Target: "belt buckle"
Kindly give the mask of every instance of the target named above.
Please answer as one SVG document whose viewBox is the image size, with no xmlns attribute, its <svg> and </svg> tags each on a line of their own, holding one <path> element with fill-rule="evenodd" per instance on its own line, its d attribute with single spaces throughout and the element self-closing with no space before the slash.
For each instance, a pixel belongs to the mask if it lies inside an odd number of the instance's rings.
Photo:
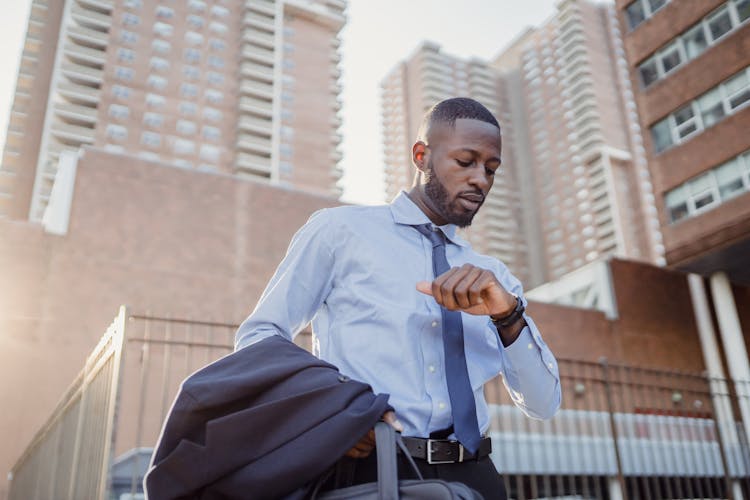
<svg viewBox="0 0 750 500">
<path fill-rule="evenodd" d="M 433 443 L 440 442 L 446 442 L 450 443 L 454 441 L 447 440 L 427 439 L 427 463 L 431 465 L 442 464 L 459 463 L 463 462 L 464 454 L 464 449 L 463 445 L 459 442 L 455 442 L 458 446 L 459 452 L 459 456 L 457 460 L 443 460 L 441 461 L 432 459 L 432 454 L 433 450 L 432 447 Z"/>
</svg>

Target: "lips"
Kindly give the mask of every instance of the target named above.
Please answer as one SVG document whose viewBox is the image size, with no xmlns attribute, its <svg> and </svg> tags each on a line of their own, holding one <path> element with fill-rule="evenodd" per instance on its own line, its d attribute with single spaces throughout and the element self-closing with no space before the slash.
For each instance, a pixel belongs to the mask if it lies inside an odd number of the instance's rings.
<svg viewBox="0 0 750 500">
<path fill-rule="evenodd" d="M 484 196 L 480 194 L 468 193 L 457 196 L 457 198 L 460 204 L 467 210 L 472 211 L 476 211 L 480 207 L 484 200 Z"/>
</svg>

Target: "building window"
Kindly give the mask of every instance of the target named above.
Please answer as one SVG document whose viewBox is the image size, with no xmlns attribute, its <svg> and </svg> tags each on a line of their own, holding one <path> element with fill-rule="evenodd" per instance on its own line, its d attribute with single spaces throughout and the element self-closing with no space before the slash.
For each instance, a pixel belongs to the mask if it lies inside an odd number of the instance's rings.
<svg viewBox="0 0 750 500">
<path fill-rule="evenodd" d="M 219 122 L 222 120 L 223 114 L 221 111 L 215 108 L 205 107 L 202 112 L 203 118 L 213 122 Z"/>
<path fill-rule="evenodd" d="M 225 7 L 217 5 L 213 5 L 211 8 L 211 14 L 215 17 L 219 18 L 223 18 L 228 17 L 230 13 L 229 11 L 230 10 Z"/>
<path fill-rule="evenodd" d="M 197 113 L 197 104 L 190 102 L 183 102 L 185 101 L 179 103 L 179 111 L 180 115 L 185 116 L 195 116 Z"/>
<path fill-rule="evenodd" d="M 156 6 L 156 17 L 163 19 L 170 19 L 174 17 L 174 10 L 167 6 L 161 5 Z"/>
<path fill-rule="evenodd" d="M 129 115 L 129 108 L 124 105 L 114 104 L 110 104 L 108 110 L 108 115 L 113 118 L 121 120 L 127 119 Z"/>
<path fill-rule="evenodd" d="M 217 90 L 213 89 L 207 89 L 205 92 L 205 96 L 208 101 L 213 104 L 220 104 L 223 99 L 223 93 Z"/>
<path fill-rule="evenodd" d="M 167 37 L 171 37 L 173 33 L 173 26 L 169 24 L 162 22 L 155 22 L 153 28 L 154 34 L 161 36 Z"/>
<path fill-rule="evenodd" d="M 208 72 L 207 76 L 207 80 L 210 84 L 219 86 L 223 84 L 224 82 L 224 75 L 221 74 L 216 72 Z"/>
<path fill-rule="evenodd" d="M 213 21 L 209 24 L 209 30 L 214 33 L 219 35 L 223 35 L 227 33 L 228 29 L 228 27 L 224 24 L 219 22 Z"/>
<path fill-rule="evenodd" d="M 659 10 L 671 0 L 635 0 L 625 10 L 629 28 L 633 30 L 643 22 L 651 17 Z"/>
<path fill-rule="evenodd" d="M 200 79 L 200 69 L 196 67 L 192 66 L 183 66 L 183 74 L 186 79 L 194 81 Z"/>
<path fill-rule="evenodd" d="M 140 10 L 142 6 L 142 0 L 124 0 L 123 4 L 125 8 L 136 10 Z"/>
<path fill-rule="evenodd" d="M 224 60 L 220 57 L 218 56 L 212 55 L 208 57 L 208 62 L 209 66 L 219 69 L 224 67 Z"/>
<path fill-rule="evenodd" d="M 119 141 L 127 139 L 128 131 L 127 133 L 127 128 L 121 125 L 112 124 L 108 124 L 106 128 L 106 134 L 108 138 Z"/>
<path fill-rule="evenodd" d="M 148 93 L 146 96 L 146 102 L 147 106 L 154 108 L 162 108 L 165 104 L 166 100 L 164 96 Z"/>
<path fill-rule="evenodd" d="M 118 61 L 126 63 L 132 63 L 135 58 L 135 53 L 133 50 L 125 48 L 119 48 L 117 52 L 117 57 Z"/>
<path fill-rule="evenodd" d="M 178 138 L 174 140 L 173 149 L 176 154 L 187 155 L 194 154 L 195 150 L 195 142 L 185 139 Z"/>
<path fill-rule="evenodd" d="M 717 43 L 720 38 L 729 33 L 737 30 L 747 20 L 750 13 L 750 0 L 730 0 L 717 10 L 707 16 L 661 48 L 651 57 L 638 66 L 642 85 L 645 88 L 657 81 L 666 77 L 670 72 L 702 54 L 707 48 Z"/>
<path fill-rule="evenodd" d="M 143 116 L 143 122 L 145 126 L 152 128 L 161 128 L 164 122 L 164 118 L 162 114 L 151 112 L 146 112 Z"/>
<path fill-rule="evenodd" d="M 204 38 L 202 34 L 192 31 L 188 31 L 185 35 L 185 40 L 188 45 L 198 46 L 202 45 Z"/>
<path fill-rule="evenodd" d="M 115 79 L 122 81 L 132 81 L 134 74 L 134 69 L 120 66 L 115 67 Z"/>
<path fill-rule="evenodd" d="M 727 116 L 734 114 L 750 102 L 750 66 L 691 102 L 683 106 L 652 126 L 651 131 L 655 152 L 659 153 L 673 146 L 680 144 L 692 136 L 721 121 Z"/>
<path fill-rule="evenodd" d="M 131 94 L 130 88 L 120 85 L 113 85 L 111 91 L 113 96 L 119 99 L 128 99 Z"/>
<path fill-rule="evenodd" d="M 171 44 L 168 41 L 160 39 L 154 39 L 152 42 L 152 49 L 156 52 L 164 54 L 169 53 L 171 48 Z"/>
<path fill-rule="evenodd" d="M 674 223 L 686 218 L 693 217 L 719 205 L 740 194 L 750 192 L 750 150 L 689 180 L 666 193 L 665 202 L 670 222 Z"/>
<path fill-rule="evenodd" d="M 226 43 L 222 40 L 213 38 L 209 40 L 209 46 L 212 51 L 223 51 L 226 47 Z"/>
<path fill-rule="evenodd" d="M 195 29 L 201 29 L 204 25 L 204 21 L 202 17 L 195 15 L 192 14 L 187 16 L 187 19 L 188 25 Z"/>
<path fill-rule="evenodd" d="M 123 13 L 122 18 L 122 24 L 126 26 L 137 26 L 140 22 L 139 16 L 135 14 L 129 13 Z"/>
<path fill-rule="evenodd" d="M 154 71 L 168 71 L 170 66 L 169 60 L 159 57 L 152 57 L 150 60 L 150 69 Z"/>
<path fill-rule="evenodd" d="M 189 9 L 194 12 L 203 13 L 206 11 L 206 2 L 202 0 L 189 0 L 188 5 Z"/>
<path fill-rule="evenodd" d="M 160 134 L 148 131 L 142 132 L 140 141 L 142 145 L 144 145 L 148 147 L 157 148 L 161 146 L 161 136 Z"/>
<path fill-rule="evenodd" d="M 185 48 L 183 55 L 183 59 L 187 62 L 195 64 L 200 62 L 201 55 L 199 49 L 191 48 Z"/>
<path fill-rule="evenodd" d="M 163 77 L 158 75 L 153 74 L 148 77 L 147 81 L 147 85 L 151 88 L 157 90 L 164 90 L 167 85 L 167 79 Z"/>
<path fill-rule="evenodd" d="M 200 148 L 200 157 L 202 160 L 215 163 L 219 161 L 220 157 L 220 148 L 213 145 L 203 144 Z"/>
<path fill-rule="evenodd" d="M 214 141 L 219 139 L 221 134 L 220 133 L 220 129 L 216 127 L 212 126 L 202 126 L 202 135 L 205 139 Z"/>
<path fill-rule="evenodd" d="M 126 30 L 122 30 L 120 33 L 120 42 L 124 44 L 132 45 L 136 44 L 138 39 L 138 35 L 134 32 Z"/>
<path fill-rule="evenodd" d="M 185 120 L 178 120 L 176 124 L 176 128 L 177 132 L 183 135 L 195 135 L 197 131 L 197 127 L 196 123 L 191 121 Z"/>
<path fill-rule="evenodd" d="M 180 86 L 180 94 L 182 97 L 186 97 L 190 98 L 198 96 L 198 86 L 193 84 L 183 83 Z"/>
</svg>

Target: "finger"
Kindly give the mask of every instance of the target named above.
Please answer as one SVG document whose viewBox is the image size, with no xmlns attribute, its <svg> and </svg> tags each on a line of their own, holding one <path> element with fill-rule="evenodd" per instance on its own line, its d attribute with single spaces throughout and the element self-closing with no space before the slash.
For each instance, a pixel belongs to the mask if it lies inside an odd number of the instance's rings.
<svg viewBox="0 0 750 500">
<path fill-rule="evenodd" d="M 484 303 L 488 293 L 496 286 L 497 280 L 495 276 L 491 271 L 482 269 L 480 274 L 477 278 L 471 285 L 469 289 L 468 294 L 474 305 Z"/>
<path fill-rule="evenodd" d="M 432 283 L 429 281 L 421 281 L 416 284 L 416 289 L 420 292 L 424 294 L 432 296 Z"/>
<path fill-rule="evenodd" d="M 360 459 L 358 458 L 366 458 L 370 454 L 372 450 L 368 451 L 362 451 L 355 449 L 357 448 L 352 448 L 345 454 L 347 457 Z"/>
<path fill-rule="evenodd" d="M 403 426 L 396 416 L 395 412 L 389 411 L 383 415 L 382 420 L 390 425 L 398 432 L 403 432 Z"/>
<path fill-rule="evenodd" d="M 453 304 L 455 301 L 452 295 L 452 290 L 448 293 L 446 288 L 444 288 L 444 284 L 454 276 L 456 272 L 458 272 L 459 268 L 452 268 L 447 271 L 436 278 L 432 283 L 432 294 L 438 304 L 450 309 L 449 304 Z"/>
<path fill-rule="evenodd" d="M 460 309 L 467 309 L 482 302 L 481 293 L 477 294 L 472 292 L 473 287 L 476 282 L 482 278 L 483 273 L 483 269 L 466 264 L 462 269 L 464 273 L 455 285 L 452 292 Z"/>
<path fill-rule="evenodd" d="M 440 286 L 443 300 L 444 301 L 443 306 L 450 310 L 455 310 L 460 309 L 459 300 L 456 294 L 456 286 L 462 281 L 468 270 L 463 267 L 451 269 L 452 272 L 446 273 L 447 276 Z"/>
</svg>

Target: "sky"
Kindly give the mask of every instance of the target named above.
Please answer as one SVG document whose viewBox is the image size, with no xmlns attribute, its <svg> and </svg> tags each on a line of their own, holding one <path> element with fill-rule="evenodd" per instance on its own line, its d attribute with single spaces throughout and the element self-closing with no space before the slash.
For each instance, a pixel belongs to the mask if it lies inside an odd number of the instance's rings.
<svg viewBox="0 0 750 500">
<path fill-rule="evenodd" d="M 554 0 L 349 0 L 347 12 L 348 21 L 341 33 L 343 104 L 342 115 L 343 155 L 342 166 L 345 174 L 341 182 L 344 189 L 343 200 L 352 203 L 373 204 L 384 202 L 383 165 L 380 123 L 380 83 L 389 70 L 412 53 L 424 39 L 440 44 L 443 51 L 455 56 L 491 59 L 527 26 L 537 26 L 554 13 Z M 4 2 L 0 26 L 0 151 L 4 144 L 7 125 L 31 0 L 13 0 Z"/>
</svg>

